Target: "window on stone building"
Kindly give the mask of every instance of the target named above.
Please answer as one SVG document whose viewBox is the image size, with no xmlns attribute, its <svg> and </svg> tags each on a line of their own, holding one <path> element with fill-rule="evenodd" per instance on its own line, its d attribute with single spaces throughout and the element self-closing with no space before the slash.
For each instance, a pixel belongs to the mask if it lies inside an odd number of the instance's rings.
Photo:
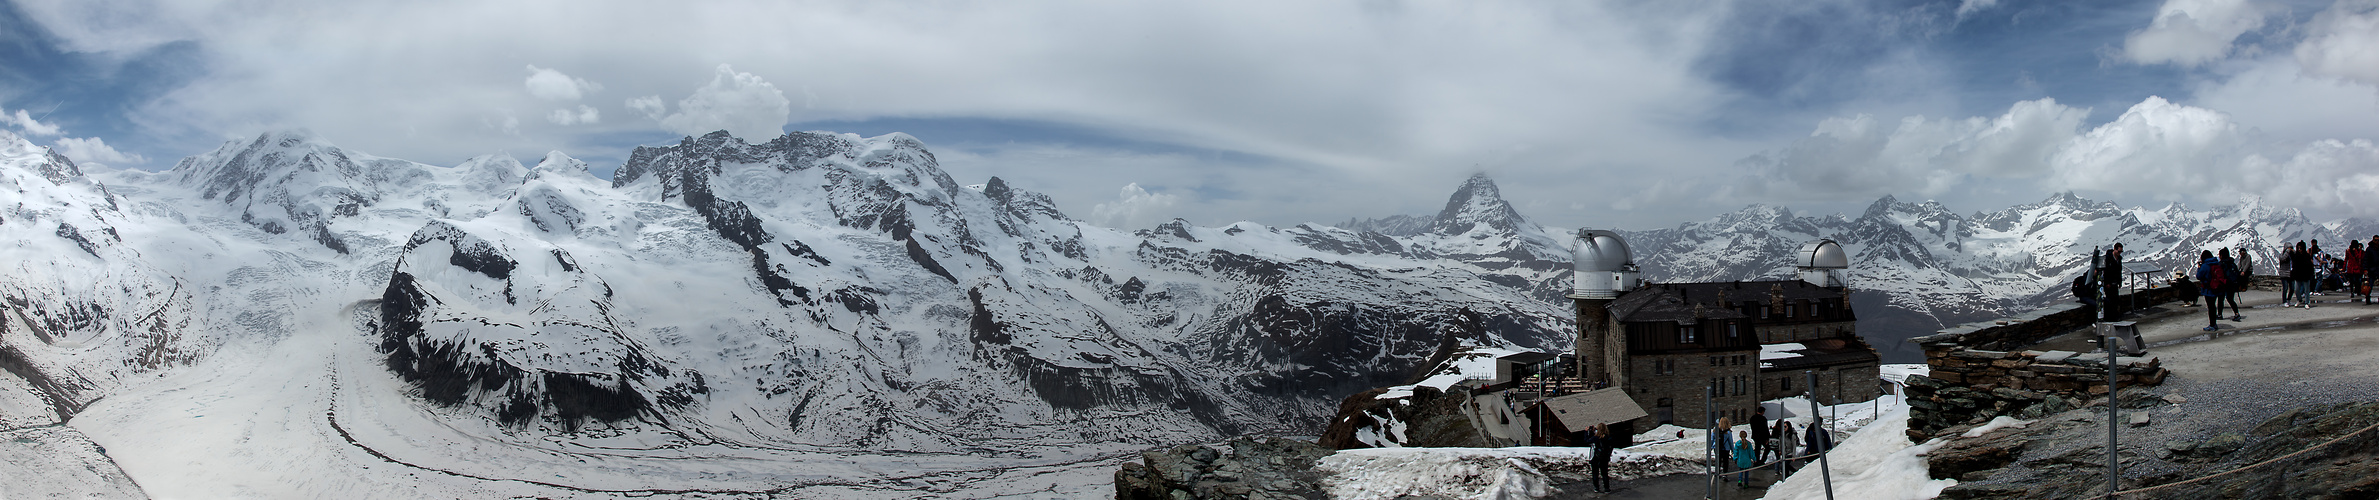
<svg viewBox="0 0 2379 500">
<path fill-rule="evenodd" d="M 1698 335 L 1694 326 L 1680 326 L 1678 330 L 1679 343 L 1698 343 Z"/>
<path fill-rule="evenodd" d="M 1790 392 L 1792 389 L 1792 379 L 1788 376 L 1780 379 L 1780 391 L 1785 392 Z"/>
<path fill-rule="evenodd" d="M 1738 323 L 1730 322 L 1726 324 L 1727 330 L 1727 336 L 1731 339 L 1740 337 L 1739 332 L 1740 326 Z"/>
</svg>

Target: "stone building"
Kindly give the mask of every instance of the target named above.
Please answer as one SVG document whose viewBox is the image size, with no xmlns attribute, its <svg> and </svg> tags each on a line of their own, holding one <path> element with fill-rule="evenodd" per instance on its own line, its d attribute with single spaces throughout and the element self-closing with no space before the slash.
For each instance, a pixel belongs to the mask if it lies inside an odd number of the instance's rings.
<svg viewBox="0 0 2379 500">
<path fill-rule="evenodd" d="M 1865 401 L 1877 396 L 1880 356 L 1855 332 L 1856 315 L 1847 301 L 1849 290 L 1838 273 L 1848 267 L 1848 255 L 1830 239 L 1808 243 L 1796 254 L 1799 280 L 1658 284 L 1642 284 L 1624 242 L 1614 232 L 1583 230 L 1574 256 L 1578 283 L 1571 297 L 1578 307 L 1577 375 L 1587 383 L 1620 387 L 1648 413 L 1638 428 L 1668 423 L 1701 428 L 1705 418 L 1731 417 L 1740 423 L 1760 401 L 1809 394 L 1808 372 L 1818 374 L 1815 398 L 1822 403 Z M 1702 413 L 1712 408 L 1719 411 L 1712 417 Z"/>
</svg>

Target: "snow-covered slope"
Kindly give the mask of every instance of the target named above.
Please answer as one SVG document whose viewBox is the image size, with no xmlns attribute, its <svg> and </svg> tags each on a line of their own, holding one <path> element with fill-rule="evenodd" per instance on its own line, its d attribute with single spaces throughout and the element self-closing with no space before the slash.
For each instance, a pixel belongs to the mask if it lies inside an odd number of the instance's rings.
<svg viewBox="0 0 2379 500">
<path fill-rule="evenodd" d="M 106 185 L 76 172 L 71 162 L 14 139 L 3 174 L 20 187 L 0 228 L 14 237 L 0 344 L 29 396 L 99 444 L 152 494 L 303 496 L 396 489 L 430 497 L 691 491 L 900 496 L 992 486 L 1160 444 L 1210 440 L 1246 432 L 1312 432 L 1344 394 L 1396 382 L 1453 345 L 1560 346 L 1567 309 L 1538 292 L 1566 270 L 1557 242 L 1510 210 L 1482 177 L 1458 192 L 1440 226 L 1410 240 L 1316 225 L 1198 227 L 1179 221 L 1131 233 L 1082 224 L 1057 211 L 1049 199 L 994 178 L 973 187 L 955 182 L 915 138 L 794 133 L 756 144 L 720 133 L 635 151 L 609 182 L 559 152 L 530 167 L 496 155 L 445 168 L 345 151 L 300 131 L 231 142 L 160 173 L 105 171 Z"/>
<path fill-rule="evenodd" d="M 558 151 L 529 166 L 501 154 L 440 167 L 349 152 L 297 130 L 230 142 L 164 172 L 88 171 L 14 136 L 0 136 L 0 219 L 10 263 L 0 270 L 0 364 L 17 383 L 0 384 L 1 421 L 72 457 L 38 467 L 120 463 L 122 481 L 95 471 L 97 486 L 22 491 L 115 491 L 134 487 L 167 496 L 339 496 L 357 491 L 435 497 L 754 492 L 798 496 L 970 496 L 1085 487 L 1063 473 L 1157 444 L 1212 441 L 1249 432 L 1313 433 L 1346 394 L 1393 384 L 1460 345 L 1562 349 L 1570 333 L 1568 231 L 1538 226 L 1511 208 L 1483 175 L 1464 182 L 1439 214 L 1324 225 L 1203 227 L 1179 220 L 1131 232 L 1072 221 L 1046 197 L 995 178 L 970 186 L 949 178 L 925 145 L 906 135 L 788 134 L 755 144 L 720 132 L 635 151 L 608 181 Z M 2295 213 L 2249 204 L 2206 212 L 2126 210 L 2062 196 L 2041 204 L 1967 216 L 1886 198 L 1860 217 L 1798 217 L 1768 206 L 1629 237 L 1655 280 L 1776 278 L 1789 271 L 1784 254 L 1808 238 L 1833 237 L 1854 251 L 1862 319 L 1910 324 L 1899 330 L 1862 325 L 1871 338 L 2058 299 L 2050 290 L 2098 243 L 2121 238 L 2136 256 L 2166 258 L 2195 245 L 2327 236 L 2358 223 L 2311 224 Z"/>
</svg>

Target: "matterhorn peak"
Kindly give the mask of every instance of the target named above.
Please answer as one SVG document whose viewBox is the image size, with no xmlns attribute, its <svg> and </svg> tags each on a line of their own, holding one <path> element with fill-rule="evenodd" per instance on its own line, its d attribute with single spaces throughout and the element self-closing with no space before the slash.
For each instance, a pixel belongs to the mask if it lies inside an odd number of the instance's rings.
<svg viewBox="0 0 2379 500">
<path fill-rule="evenodd" d="M 1459 234 L 1471 231 L 1477 226 L 1482 225 L 1506 232 L 1516 231 L 1521 217 L 1500 195 L 1498 187 L 1485 173 L 1471 175 L 1452 195 L 1433 223 L 1432 231 L 1441 234 Z"/>
</svg>

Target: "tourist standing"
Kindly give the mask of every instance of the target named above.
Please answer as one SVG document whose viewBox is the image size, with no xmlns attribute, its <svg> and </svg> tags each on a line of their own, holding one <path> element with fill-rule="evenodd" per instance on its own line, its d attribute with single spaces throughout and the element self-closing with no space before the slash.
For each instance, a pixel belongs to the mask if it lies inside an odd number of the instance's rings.
<svg viewBox="0 0 2379 500">
<path fill-rule="evenodd" d="M 2311 298 L 2311 285 L 2316 273 L 2314 258 L 2306 243 L 2300 241 L 2295 249 L 2288 258 L 2294 295 L 2298 301 L 2298 305 L 2305 308 L 2311 308 L 2313 304 Z"/>
<path fill-rule="evenodd" d="M 1788 476 L 1792 473 L 1794 464 L 1792 458 L 1799 455 L 1798 449 L 1798 441 L 1792 425 L 1788 420 L 1780 418 L 1775 421 L 1774 434 L 1778 439 L 1777 451 L 1780 461 L 1779 468 L 1780 476 Z"/>
<path fill-rule="evenodd" d="M 2364 296 L 2364 305 L 2372 304 L 2371 292 L 2370 288 L 2379 288 L 2379 235 L 2374 235 L 2365 249 L 2363 267 L 2366 273 Z"/>
<path fill-rule="evenodd" d="M 1773 450 L 1770 442 L 1771 436 L 1769 432 L 1768 421 L 1764 413 L 1764 405 L 1754 407 L 1752 412 L 1750 437 L 1755 449 L 1754 456 L 1755 462 L 1765 462 Z"/>
<path fill-rule="evenodd" d="M 1597 424 L 1593 429 L 1595 439 L 1593 452 L 1590 462 L 1591 475 L 1590 480 L 1591 488 L 1597 492 L 1607 493 L 1611 491 L 1608 467 L 1616 447 L 1624 438 L 1617 437 L 1607 424 Z"/>
<path fill-rule="evenodd" d="M 2234 322 L 2244 321 L 2237 300 L 2237 294 L 2246 288 L 2246 283 L 2240 271 L 2242 269 L 2233 259 L 2229 248 L 2221 249 L 2218 258 L 2221 275 L 2225 281 L 2224 286 L 2217 288 L 2218 294 L 2213 297 L 2219 301 L 2215 307 L 2219 308 L 2223 304 L 2228 304 L 2233 314 L 2230 319 Z M 2215 313 L 2214 317 L 2220 317 L 2220 313 Z M 2239 253 L 2245 255 L 2243 250 Z"/>
<path fill-rule="evenodd" d="M 2204 331 L 2215 331 L 2219 329 L 2218 324 L 2220 317 L 2219 294 L 2218 290 L 2227 285 L 2226 278 L 2219 259 L 2210 251 L 2201 250 L 2201 259 L 2196 271 L 2198 280 L 2207 285 L 2200 288 L 2200 295 L 2207 299 L 2209 322 Z"/>
<path fill-rule="evenodd" d="M 1737 432 L 1736 436 L 1737 440 L 1734 446 L 1734 465 L 1738 473 L 1738 487 L 1748 487 L 1748 480 L 1752 473 L 1752 467 L 1756 465 L 1755 455 L 1757 454 L 1749 437 L 1745 433 Z"/>
<path fill-rule="evenodd" d="M 2291 244 L 2283 243 L 2278 255 L 2279 261 L 2280 276 L 2282 280 L 2282 296 L 2280 304 L 2285 307 L 2295 299 L 2294 275 L 2292 264 L 2295 251 Z"/>
<path fill-rule="evenodd" d="M 2117 242 L 2107 251 L 2103 260 L 2100 274 L 2102 291 L 2100 295 L 2100 305 L 2103 321 L 2117 321 L 2125 312 L 2121 302 L 2116 301 L 2121 293 L 2121 285 L 2124 277 L 2123 262 L 2123 245 Z"/>
<path fill-rule="evenodd" d="M 2350 241 L 2348 249 L 2344 252 L 2343 263 L 2343 275 L 2346 282 L 2347 292 L 2350 302 L 2359 296 L 2367 302 L 2367 297 L 2363 288 L 2364 276 L 2366 272 L 2363 263 L 2365 251 L 2360 241 Z"/>
</svg>

